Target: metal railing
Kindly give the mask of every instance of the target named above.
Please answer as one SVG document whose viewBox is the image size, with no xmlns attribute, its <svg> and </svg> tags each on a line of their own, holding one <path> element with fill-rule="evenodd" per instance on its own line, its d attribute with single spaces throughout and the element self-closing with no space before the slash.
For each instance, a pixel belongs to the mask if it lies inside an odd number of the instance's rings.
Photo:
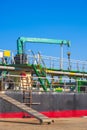
<svg viewBox="0 0 87 130">
<path fill-rule="evenodd" d="M 26 58 L 26 64 L 40 64 L 44 67 L 52 69 L 56 69 L 60 70 L 59 69 L 71 71 L 87 72 L 87 61 L 75 60 L 71 59 L 67 59 L 63 58 L 62 61 L 62 69 L 61 66 L 61 58 L 59 57 L 55 57 L 42 55 L 38 52 L 37 54 L 33 54 L 35 53 L 31 50 L 27 53 Z M 15 55 L 16 51 L 12 52 L 11 51 L 11 56 L 9 57 L 4 57 L 0 58 L 0 64 L 5 64 L 9 65 L 12 64 L 16 64 L 15 59 Z M 20 64 L 24 63 L 21 61 L 23 60 L 20 55 Z"/>
<path fill-rule="evenodd" d="M 25 89 L 25 90 L 29 90 L 32 89 L 32 92 L 44 92 L 44 91 L 41 84 L 38 79 L 41 78 L 41 79 L 45 79 L 45 77 L 37 77 L 33 76 L 35 77 L 28 76 L 30 77 L 25 76 L 15 75 L 8 75 L 10 74 L 4 76 L 3 74 L 0 78 L 0 90 L 7 91 L 9 90 L 14 91 L 21 91 Z M 47 77 L 48 81 L 49 79 L 50 87 L 46 86 L 47 88 L 47 92 L 54 92 L 69 93 L 73 92 L 74 93 L 79 93 L 77 92 L 83 93 L 87 93 L 87 81 L 86 79 L 82 80 L 78 80 L 66 78 L 62 78 L 62 81 L 60 77 L 57 77 L 53 78 Z"/>
</svg>

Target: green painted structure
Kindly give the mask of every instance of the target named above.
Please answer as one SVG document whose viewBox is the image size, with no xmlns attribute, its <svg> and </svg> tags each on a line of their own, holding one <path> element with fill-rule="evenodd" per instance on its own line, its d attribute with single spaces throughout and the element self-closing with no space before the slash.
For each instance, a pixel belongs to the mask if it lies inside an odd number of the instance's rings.
<svg viewBox="0 0 87 130">
<path fill-rule="evenodd" d="M 37 38 L 31 38 L 19 37 L 17 41 L 17 54 L 24 54 L 25 53 L 24 50 L 24 45 L 26 42 L 37 43 L 51 44 L 62 45 L 68 45 L 66 46 L 70 47 L 70 41 L 68 40 L 63 40 L 51 39 Z"/>
</svg>

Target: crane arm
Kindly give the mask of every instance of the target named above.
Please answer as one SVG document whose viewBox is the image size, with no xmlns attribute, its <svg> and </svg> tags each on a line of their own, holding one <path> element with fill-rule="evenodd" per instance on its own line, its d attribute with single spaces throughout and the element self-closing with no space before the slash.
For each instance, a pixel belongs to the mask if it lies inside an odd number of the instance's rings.
<svg viewBox="0 0 87 130">
<path fill-rule="evenodd" d="M 17 53 L 19 54 L 23 54 L 24 52 L 24 44 L 25 42 L 38 43 L 50 44 L 63 45 L 68 45 L 66 46 L 70 47 L 70 41 L 68 40 L 63 40 L 51 39 L 37 38 L 31 38 L 19 37 L 17 41 Z"/>
</svg>

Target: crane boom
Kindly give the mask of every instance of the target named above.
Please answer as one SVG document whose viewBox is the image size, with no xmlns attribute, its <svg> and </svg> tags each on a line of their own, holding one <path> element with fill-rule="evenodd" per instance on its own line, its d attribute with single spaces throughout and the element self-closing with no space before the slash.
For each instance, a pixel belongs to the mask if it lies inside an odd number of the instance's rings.
<svg viewBox="0 0 87 130">
<path fill-rule="evenodd" d="M 38 38 L 31 38 L 19 37 L 17 41 L 17 54 L 24 54 L 25 53 L 24 50 L 24 44 L 25 42 L 38 43 L 50 44 L 63 45 L 67 45 L 69 48 L 70 44 L 70 41 L 68 40 L 62 40 L 52 39 Z"/>
</svg>

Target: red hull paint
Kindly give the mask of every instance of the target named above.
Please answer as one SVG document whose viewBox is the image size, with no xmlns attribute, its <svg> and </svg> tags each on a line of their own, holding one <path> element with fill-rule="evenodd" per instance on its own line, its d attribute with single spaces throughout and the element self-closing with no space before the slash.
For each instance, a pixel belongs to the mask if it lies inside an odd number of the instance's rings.
<svg viewBox="0 0 87 130">
<path fill-rule="evenodd" d="M 40 112 L 43 114 L 49 117 L 53 118 L 66 117 L 64 118 L 69 117 L 78 117 L 87 116 L 87 110 L 66 110 L 64 111 L 54 111 L 44 112 Z M 12 113 L 0 113 L 0 118 L 17 118 L 30 117 L 27 113 L 23 112 L 14 112 Z"/>
</svg>

